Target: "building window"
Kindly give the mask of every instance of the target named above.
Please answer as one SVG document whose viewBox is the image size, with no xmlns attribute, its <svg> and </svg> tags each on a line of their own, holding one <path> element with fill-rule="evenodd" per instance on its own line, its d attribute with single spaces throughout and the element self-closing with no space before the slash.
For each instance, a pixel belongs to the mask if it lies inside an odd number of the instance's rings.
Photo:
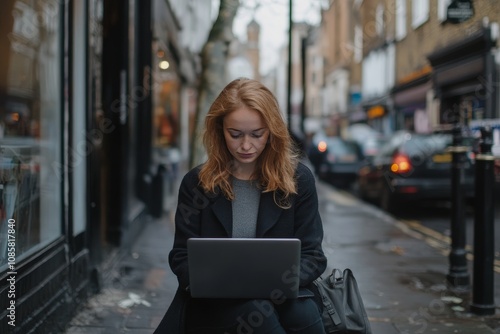
<svg viewBox="0 0 500 334">
<path fill-rule="evenodd" d="M 417 28 L 426 22 L 429 18 L 429 0 L 412 0 L 412 28 L 415 29 Z"/>
<path fill-rule="evenodd" d="M 406 4 L 407 0 L 397 0 L 396 5 L 396 40 L 402 40 L 405 36 L 406 38 L 407 31 L 406 27 L 407 21 L 407 8 Z"/>
<path fill-rule="evenodd" d="M 376 32 L 378 36 L 383 36 L 384 30 L 384 6 L 381 4 L 379 4 L 376 9 Z"/>
<path fill-rule="evenodd" d="M 354 56 L 354 61 L 359 64 L 362 60 L 363 56 L 362 54 L 363 50 L 363 32 L 361 26 L 357 25 L 356 25 L 354 29 L 354 53 L 353 58 Z"/>
<path fill-rule="evenodd" d="M 61 182 L 65 168 L 61 158 L 61 109 L 60 100 L 61 94 L 60 69 L 61 59 L 59 18 L 60 14 L 60 0 L 47 0 L 45 1 L 0 1 L 0 12 L 4 13 L 0 27 L 0 230 L 0 236 L 12 235 L 15 239 L 15 261 L 19 262 L 27 255 L 41 248 L 60 236 L 62 232 L 61 215 L 62 210 L 61 197 Z M 6 250 L 12 246 L 7 244 L 7 237 L 1 237 L 0 242 L 0 270 L 5 270 L 8 260 Z"/>
<path fill-rule="evenodd" d="M 438 6 L 437 10 L 438 20 L 439 22 L 443 22 L 446 21 L 447 17 L 447 10 L 449 5 L 451 4 L 452 0 L 438 0 Z"/>
</svg>

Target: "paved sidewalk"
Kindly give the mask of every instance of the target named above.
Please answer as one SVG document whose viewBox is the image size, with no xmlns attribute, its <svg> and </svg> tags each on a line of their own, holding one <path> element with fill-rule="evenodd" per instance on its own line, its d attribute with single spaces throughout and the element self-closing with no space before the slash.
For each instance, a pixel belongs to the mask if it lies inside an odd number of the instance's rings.
<svg viewBox="0 0 500 334">
<path fill-rule="evenodd" d="M 175 278 L 168 265 L 168 253 L 172 247 L 173 237 L 173 226 L 168 215 L 164 218 L 145 222 L 144 229 L 129 253 L 124 254 L 113 269 L 109 279 L 104 282 L 102 290 L 99 294 L 92 296 L 70 323 L 65 334 L 110 334 L 119 333 L 142 334 L 151 334 L 160 322 L 175 292 L 176 286 L 174 282 Z"/>
<path fill-rule="evenodd" d="M 437 244 L 412 226 L 401 223 L 374 207 L 360 201 L 346 193 L 319 182 L 320 211 L 323 218 L 325 230 L 325 251 L 329 259 L 329 267 L 351 267 L 358 281 L 375 334 L 463 333 L 472 334 L 500 333 L 500 316 L 478 317 L 467 312 L 471 294 L 458 294 L 448 290 L 444 279 L 449 266 L 445 246 Z M 177 287 L 177 282 L 168 265 L 167 259 L 173 240 L 173 215 L 168 213 L 164 218 L 144 222 L 144 229 L 129 253 L 124 254 L 113 269 L 110 279 L 106 280 L 101 293 L 91 297 L 69 324 L 65 334 L 109 334 L 120 333 L 141 334 L 152 333 L 165 313 Z M 499 274 L 495 274 L 495 303 L 500 306 Z"/>
</svg>

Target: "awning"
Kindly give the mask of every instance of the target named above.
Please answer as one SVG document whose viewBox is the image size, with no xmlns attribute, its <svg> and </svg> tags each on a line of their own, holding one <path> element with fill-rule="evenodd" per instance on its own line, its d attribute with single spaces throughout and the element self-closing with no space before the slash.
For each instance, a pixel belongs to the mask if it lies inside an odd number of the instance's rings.
<svg viewBox="0 0 500 334">
<path fill-rule="evenodd" d="M 406 89 L 398 92 L 393 95 L 393 99 L 395 107 L 402 107 L 417 104 L 425 103 L 426 101 L 428 91 L 432 89 L 432 85 L 431 81 L 428 81 L 423 84 Z"/>
</svg>

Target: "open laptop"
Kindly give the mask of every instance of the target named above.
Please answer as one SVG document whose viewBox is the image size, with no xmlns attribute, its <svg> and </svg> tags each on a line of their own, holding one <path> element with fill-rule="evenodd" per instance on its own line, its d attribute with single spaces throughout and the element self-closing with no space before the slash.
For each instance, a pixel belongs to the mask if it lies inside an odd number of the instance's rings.
<svg viewBox="0 0 500 334">
<path fill-rule="evenodd" d="M 187 243 L 190 284 L 189 290 L 193 298 L 237 298 L 268 299 L 297 298 L 299 285 L 300 247 L 301 243 L 299 239 L 273 238 L 190 238 Z"/>
</svg>

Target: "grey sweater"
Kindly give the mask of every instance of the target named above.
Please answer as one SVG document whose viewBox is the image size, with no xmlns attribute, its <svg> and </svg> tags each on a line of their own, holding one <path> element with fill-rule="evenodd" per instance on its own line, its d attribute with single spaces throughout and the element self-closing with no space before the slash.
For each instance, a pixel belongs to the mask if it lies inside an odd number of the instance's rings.
<svg viewBox="0 0 500 334">
<path fill-rule="evenodd" d="M 233 186 L 235 198 L 232 202 L 232 209 L 233 221 L 232 238 L 254 238 L 256 234 L 257 217 L 259 206 L 261 190 L 257 187 L 256 183 L 250 180 L 242 180 L 233 178 Z"/>
</svg>

